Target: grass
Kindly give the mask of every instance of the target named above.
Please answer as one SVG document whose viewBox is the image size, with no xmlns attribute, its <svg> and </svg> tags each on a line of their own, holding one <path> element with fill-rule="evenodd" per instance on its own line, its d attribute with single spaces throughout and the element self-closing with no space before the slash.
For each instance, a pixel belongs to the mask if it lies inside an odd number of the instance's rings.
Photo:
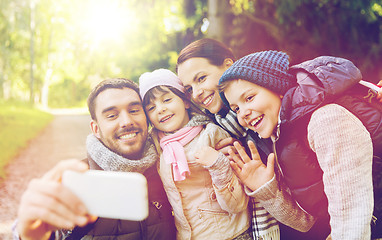
<svg viewBox="0 0 382 240">
<path fill-rule="evenodd" d="M 29 141 L 38 135 L 45 126 L 52 120 L 53 116 L 50 114 L 31 107 L 26 104 L 14 103 L 0 102 L 0 181 L 6 177 L 5 170 L 5 166 L 15 157 L 16 157 L 20 150 L 26 147 Z"/>
</svg>

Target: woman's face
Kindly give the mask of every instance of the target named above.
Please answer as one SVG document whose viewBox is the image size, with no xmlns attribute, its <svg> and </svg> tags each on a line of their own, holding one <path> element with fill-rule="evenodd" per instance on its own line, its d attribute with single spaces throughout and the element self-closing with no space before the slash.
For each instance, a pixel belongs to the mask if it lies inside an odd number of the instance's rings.
<svg viewBox="0 0 382 240">
<path fill-rule="evenodd" d="M 224 91 L 225 96 L 230 105 L 230 108 L 237 113 L 237 117 L 240 124 L 258 133 L 263 138 L 269 138 L 272 134 L 278 123 L 278 117 L 281 105 L 281 97 L 268 89 L 248 81 L 242 80 L 232 80 Z"/>
<path fill-rule="evenodd" d="M 208 110 L 212 113 L 216 113 L 220 111 L 223 106 L 219 93 L 218 88 L 218 83 L 220 78 L 224 72 L 228 67 L 232 65 L 233 61 L 231 59 L 227 58 L 221 66 L 217 66 L 210 63 L 208 59 L 204 58 L 191 58 L 178 65 L 178 76 L 181 80 L 186 90 L 191 96 L 194 102 L 201 107 Z"/>
</svg>

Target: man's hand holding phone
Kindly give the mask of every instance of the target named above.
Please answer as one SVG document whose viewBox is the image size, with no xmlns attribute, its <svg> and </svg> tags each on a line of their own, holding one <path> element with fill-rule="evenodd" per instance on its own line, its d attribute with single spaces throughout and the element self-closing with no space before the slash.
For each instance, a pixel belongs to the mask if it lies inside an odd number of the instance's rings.
<svg viewBox="0 0 382 240">
<path fill-rule="evenodd" d="M 18 215 L 17 231 L 21 239 L 48 239 L 52 231 L 59 229 L 71 229 L 77 226 L 84 226 L 90 222 L 94 222 L 97 218 L 88 214 L 86 207 L 78 197 L 67 188 L 61 184 L 61 178 L 64 171 L 69 170 L 83 172 L 88 170 L 88 165 L 78 160 L 67 160 L 61 162 L 48 172 L 41 178 L 32 180 L 21 198 Z"/>
<path fill-rule="evenodd" d="M 148 198 L 147 183 L 146 179 L 142 174 L 134 172 L 115 172 L 94 170 L 90 170 L 85 172 L 66 171 L 63 175 L 62 183 L 76 195 L 85 205 L 90 214 L 105 218 L 120 219 L 138 221 L 144 220 L 148 215 Z"/>
<path fill-rule="evenodd" d="M 111 172 L 88 170 L 88 165 L 81 161 L 77 160 L 66 160 L 59 163 L 42 177 L 31 181 L 21 198 L 18 214 L 17 231 L 20 238 L 24 240 L 29 239 L 48 239 L 53 231 L 60 229 L 72 229 L 76 226 L 84 226 L 92 222 L 96 221 L 98 217 L 133 220 L 137 221 L 145 219 L 148 214 L 148 204 L 147 183 L 145 177 L 138 173 L 129 173 Z"/>
</svg>

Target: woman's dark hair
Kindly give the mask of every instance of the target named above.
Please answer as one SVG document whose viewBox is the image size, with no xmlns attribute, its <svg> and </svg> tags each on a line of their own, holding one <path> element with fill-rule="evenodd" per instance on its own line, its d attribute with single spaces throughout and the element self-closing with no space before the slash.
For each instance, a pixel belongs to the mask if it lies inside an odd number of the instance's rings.
<svg viewBox="0 0 382 240">
<path fill-rule="evenodd" d="M 222 43 L 216 40 L 208 38 L 202 38 L 204 39 L 197 40 L 191 43 L 184 48 L 180 52 L 177 60 L 176 71 L 178 71 L 178 66 L 182 63 L 189 59 L 198 57 L 202 58 L 206 58 L 211 64 L 217 66 L 221 66 L 226 58 L 230 58 L 234 61 L 236 60 L 232 51 L 232 50 Z"/>
</svg>

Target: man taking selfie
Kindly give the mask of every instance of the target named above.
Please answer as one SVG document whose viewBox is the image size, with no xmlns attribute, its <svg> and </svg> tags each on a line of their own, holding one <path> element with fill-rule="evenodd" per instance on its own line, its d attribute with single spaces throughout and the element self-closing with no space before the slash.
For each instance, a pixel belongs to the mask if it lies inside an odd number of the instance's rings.
<svg viewBox="0 0 382 240">
<path fill-rule="evenodd" d="M 93 134 L 88 136 L 86 145 L 88 157 L 86 161 L 68 160 L 60 163 L 41 178 L 32 180 L 22 197 L 19 207 L 17 224 L 14 230 L 14 238 L 23 240 L 30 239 L 103 239 L 117 236 L 121 239 L 175 239 L 175 227 L 170 205 L 165 194 L 162 183 L 156 169 L 156 163 L 158 156 L 155 149 L 148 136 L 147 122 L 139 94 L 138 86 L 132 81 L 125 79 L 109 79 L 100 83 L 93 89 L 88 98 L 88 107 L 92 119 L 90 124 Z M 64 171 L 69 170 L 84 172 L 90 169 L 123 172 L 136 172 L 144 174 L 147 180 L 148 189 L 149 211 L 148 218 L 142 221 L 132 221 L 116 219 L 98 218 L 89 214 L 84 204 L 67 188 L 61 184 L 62 175 Z"/>
</svg>

